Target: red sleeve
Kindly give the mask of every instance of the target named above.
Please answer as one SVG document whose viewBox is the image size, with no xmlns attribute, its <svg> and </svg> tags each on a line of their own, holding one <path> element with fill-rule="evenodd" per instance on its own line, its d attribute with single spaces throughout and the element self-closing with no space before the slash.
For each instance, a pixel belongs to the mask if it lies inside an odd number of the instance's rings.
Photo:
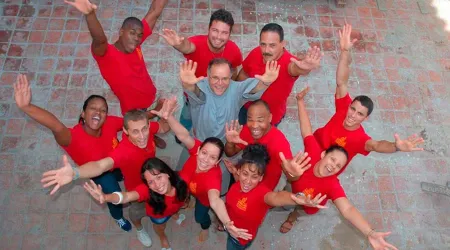
<svg viewBox="0 0 450 250">
<path fill-rule="evenodd" d="M 268 187 L 264 185 L 260 185 L 260 190 L 259 194 L 260 194 L 262 198 L 258 200 L 261 200 L 262 201 L 261 208 L 265 207 L 267 208 L 271 208 L 271 206 L 267 205 L 264 198 L 267 193 L 272 192 L 272 190 L 268 188 Z"/>
<path fill-rule="evenodd" d="M 358 150 L 359 148 L 358 153 L 363 155 L 366 156 L 371 152 L 365 149 L 365 145 L 367 141 L 372 139 L 369 135 L 368 136 L 362 128 L 362 131 L 360 135 L 359 134 L 360 140 L 358 140 L 360 143 L 361 144 L 357 146 Z"/>
<path fill-rule="evenodd" d="M 141 44 L 152 34 L 152 30 L 149 26 L 146 20 L 144 19 L 142 20 L 143 28 L 143 33 L 142 40 L 140 44 Z"/>
<path fill-rule="evenodd" d="M 236 69 L 238 67 L 242 64 L 243 59 L 242 54 L 238 46 L 233 42 L 230 43 L 234 46 L 232 46 L 232 52 L 234 60 L 231 62 L 232 66 L 232 68 Z"/>
<path fill-rule="evenodd" d="M 336 177 L 336 182 L 334 183 L 333 184 L 329 191 L 327 195 L 327 198 L 331 199 L 333 201 L 339 198 L 346 197 L 345 191 L 344 190 L 340 184 L 339 180 Z"/>
<path fill-rule="evenodd" d="M 149 187 L 145 184 L 143 183 L 139 185 L 133 190 L 136 191 L 139 195 L 138 203 L 139 202 L 141 202 L 149 200 L 150 196 L 150 194 Z"/>
<path fill-rule="evenodd" d="M 247 75 L 249 74 L 250 70 L 250 63 L 252 60 L 254 50 L 252 50 L 243 61 L 242 64 L 242 68 Z M 250 78 L 250 75 L 249 76 Z"/>
<path fill-rule="evenodd" d="M 187 172 L 183 166 L 183 169 L 180 171 L 178 173 L 180 177 L 184 182 L 188 183 L 189 181 L 189 177 L 187 173 Z"/>
<path fill-rule="evenodd" d="M 239 135 L 241 139 L 249 143 L 253 140 L 251 136 L 250 131 L 247 125 L 244 125 L 242 130 L 241 131 Z M 245 149 L 246 146 L 243 144 L 237 144 L 237 145 L 241 150 Z"/>
<path fill-rule="evenodd" d="M 206 190 L 216 189 L 217 190 L 220 192 L 222 184 L 222 175 L 221 171 L 220 166 L 216 166 L 212 172 L 211 175 L 209 175 L 207 180 L 205 180 L 206 184 Z"/>
<path fill-rule="evenodd" d="M 347 95 L 345 97 L 339 98 L 339 99 L 335 97 L 335 103 L 336 113 L 343 112 L 347 112 L 348 107 L 349 107 L 352 102 L 352 100 L 348 92 Z"/>
<path fill-rule="evenodd" d="M 108 122 L 110 122 L 112 127 L 117 131 L 121 131 L 123 127 L 123 118 L 115 116 L 107 116 Z"/>
<path fill-rule="evenodd" d="M 193 147 L 188 151 L 191 156 L 197 154 L 198 150 L 200 147 L 202 143 L 202 142 L 197 139 L 193 139 L 195 140 L 195 143 Z"/>
<path fill-rule="evenodd" d="M 115 149 L 109 153 L 109 157 L 111 157 L 112 158 L 114 162 L 114 167 L 112 168 L 119 168 L 126 160 L 128 154 L 124 151 L 124 147 L 123 147 L 122 143 L 119 143 L 119 146 Z"/>
<path fill-rule="evenodd" d="M 188 59 L 195 61 L 197 61 L 195 56 L 198 54 L 195 52 L 201 51 L 202 49 L 201 43 L 203 42 L 203 36 L 199 35 L 195 36 L 193 36 L 188 38 L 188 40 L 194 44 L 196 48 L 197 49 L 193 52 L 189 54 L 184 54 L 185 58 Z"/>
<path fill-rule="evenodd" d="M 104 63 L 113 62 L 107 58 L 112 55 L 110 53 L 112 45 L 108 43 L 107 46 L 107 48 L 104 55 L 102 56 L 101 56 L 94 54 L 93 49 L 91 44 L 91 53 L 93 57 L 100 65 L 100 63 Z"/>
<path fill-rule="evenodd" d="M 304 151 L 309 153 L 308 154 L 313 160 L 313 158 L 319 160 L 321 159 L 320 155 L 323 150 L 318 143 L 316 139 L 313 135 L 310 135 L 305 138 L 304 139 Z"/>
<path fill-rule="evenodd" d="M 158 133 L 160 126 L 158 122 L 150 122 L 150 132 L 151 134 L 155 134 Z"/>
<path fill-rule="evenodd" d="M 278 153 L 282 151 L 286 159 L 292 159 L 293 157 L 292 152 L 290 146 L 290 144 L 287 139 L 283 136 L 283 138 L 280 138 L 277 143 L 278 148 L 277 149 Z M 277 158 L 281 165 L 281 160 L 278 156 Z"/>
</svg>

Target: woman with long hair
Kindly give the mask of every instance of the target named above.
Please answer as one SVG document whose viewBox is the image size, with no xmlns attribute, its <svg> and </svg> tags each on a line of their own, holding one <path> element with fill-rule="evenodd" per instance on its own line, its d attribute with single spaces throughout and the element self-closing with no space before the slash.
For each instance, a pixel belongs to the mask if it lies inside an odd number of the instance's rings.
<svg viewBox="0 0 450 250">
<path fill-rule="evenodd" d="M 20 110 L 37 122 L 51 130 L 57 143 L 65 150 L 77 165 L 82 165 L 88 162 L 99 160 L 107 156 L 109 152 L 118 145 L 117 132 L 122 130 L 123 124 L 123 118 L 108 115 L 108 106 L 106 100 L 103 96 L 95 95 L 91 95 L 85 100 L 78 124 L 71 128 L 66 126 L 50 112 L 31 103 L 32 95 L 30 86 L 28 81 L 26 75 L 19 74 L 17 81 L 14 85 L 14 96 L 16 104 Z M 102 185 L 105 193 L 112 193 L 121 190 L 117 180 L 121 178 L 120 170 L 113 172 L 107 172 L 93 179 L 94 182 Z M 122 205 L 107 204 L 111 215 L 123 230 L 128 231 L 132 229 L 131 223 L 123 217 Z"/>
<path fill-rule="evenodd" d="M 165 231 L 167 222 L 172 216 L 177 214 L 180 209 L 185 203 L 188 197 L 188 188 L 186 183 L 177 172 L 173 171 L 168 165 L 158 158 L 149 158 L 143 165 L 141 171 L 141 176 L 144 183 L 136 187 L 135 190 L 127 192 L 115 192 L 111 194 L 103 194 L 101 185 L 97 185 L 92 181 L 84 183 L 84 187 L 92 196 L 95 199 L 101 203 L 108 202 L 115 204 L 122 204 L 134 201 L 142 202 L 146 202 L 146 212 L 153 224 L 153 228 L 155 232 L 160 238 L 162 250 L 171 250 Z"/>
</svg>

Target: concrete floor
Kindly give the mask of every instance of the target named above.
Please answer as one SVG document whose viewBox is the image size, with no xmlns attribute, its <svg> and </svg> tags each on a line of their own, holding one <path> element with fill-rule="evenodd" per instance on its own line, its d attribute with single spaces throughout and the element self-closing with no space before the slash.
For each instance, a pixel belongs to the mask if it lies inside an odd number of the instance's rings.
<svg viewBox="0 0 450 250">
<path fill-rule="evenodd" d="M 224 7 L 232 12 L 236 22 L 232 38 L 242 49 L 245 55 L 258 44 L 258 32 L 266 22 L 277 22 L 284 27 L 289 50 L 294 53 L 302 53 L 312 44 L 321 46 L 325 53 L 321 68 L 298 80 L 293 91 L 300 90 L 307 84 L 313 88 L 308 100 L 313 127 L 323 126 L 333 113 L 334 80 L 337 55 L 337 30 L 346 21 L 352 24 L 359 42 L 354 48 L 350 90 L 352 94 L 367 94 L 376 101 L 375 112 L 365 124 L 365 129 L 375 139 L 393 140 L 393 134 L 398 133 L 404 137 L 413 133 L 421 134 L 426 140 L 424 152 L 387 155 L 374 153 L 365 158 L 357 157 L 340 178 L 349 197 L 363 213 L 375 229 L 394 232 L 388 239 L 400 249 L 450 249 L 450 197 L 421 192 L 420 181 L 426 181 L 444 185 L 450 180 L 448 143 L 450 136 L 450 53 L 448 25 L 435 14 L 448 2 L 436 0 L 434 7 L 426 3 L 428 13 L 423 14 L 415 1 L 385 0 L 387 11 L 379 11 L 375 0 L 348 0 L 347 8 L 339 9 L 327 1 L 253 1 L 211 1 L 173 0 L 166 8 L 155 30 L 173 28 L 187 35 L 206 33 L 211 10 Z M 118 114 L 119 106 L 117 100 L 101 77 L 97 66 L 89 52 L 90 38 L 85 22 L 80 14 L 60 1 L 42 0 L 0 0 L 0 174 L 0 249 L 142 249 L 134 233 L 123 233 L 109 216 L 107 209 L 94 202 L 78 184 L 67 188 L 55 197 L 49 197 L 39 184 L 41 172 L 59 167 L 62 151 L 55 143 L 51 133 L 20 113 L 14 103 L 12 86 L 18 72 L 25 72 L 32 80 L 33 102 L 52 111 L 68 125 L 74 125 L 81 109 L 82 102 L 90 93 L 103 94 L 109 99 L 111 114 Z M 277 231 L 287 212 L 273 212 L 269 213 L 251 249 L 368 249 L 368 242 L 339 216 L 337 210 L 332 207 L 314 216 L 302 217 L 290 234 L 282 235 Z M 181 95 L 177 64 L 183 57 L 154 34 L 144 43 L 143 48 L 149 71 L 160 92 Z M 123 19 L 131 15 L 143 17 L 149 6 L 149 0 L 100 0 L 98 15 L 108 36 L 114 40 Z M 211 230 L 210 239 L 204 244 L 197 243 L 196 236 L 200 228 L 193 220 L 193 212 L 186 211 L 187 223 L 180 227 L 171 220 L 167 230 L 173 249 L 225 249 L 225 234 Z M 303 148 L 298 126 L 295 98 L 291 95 L 287 115 L 280 127 L 292 143 L 293 152 Z M 173 143 L 173 136 L 167 136 L 169 148 L 157 153 L 175 166 L 180 147 Z M 145 224 L 150 234 L 154 235 L 148 219 Z M 155 235 L 153 249 L 159 249 L 159 243 Z"/>
</svg>

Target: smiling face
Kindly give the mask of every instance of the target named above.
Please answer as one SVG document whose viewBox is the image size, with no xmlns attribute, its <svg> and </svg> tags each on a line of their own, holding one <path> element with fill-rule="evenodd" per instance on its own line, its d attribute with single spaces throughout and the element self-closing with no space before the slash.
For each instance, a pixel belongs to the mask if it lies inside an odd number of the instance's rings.
<svg viewBox="0 0 450 250">
<path fill-rule="evenodd" d="M 124 133 L 129 136 L 128 137 L 129 141 L 136 146 L 143 149 L 147 147 L 148 140 L 149 134 L 150 129 L 149 128 L 150 125 L 147 119 L 141 119 L 136 121 L 130 120 L 127 123 L 127 128 L 123 128 Z"/>
<path fill-rule="evenodd" d="M 271 127 L 272 114 L 270 112 L 265 106 L 265 105 L 259 103 L 257 104 L 253 104 L 249 107 L 247 115 L 247 125 L 249 128 L 251 134 L 254 139 L 257 140 L 259 139 L 266 134 L 267 134 Z"/>
<path fill-rule="evenodd" d="M 120 29 L 119 33 L 119 37 L 118 41 L 123 49 L 125 53 L 132 53 L 142 41 L 143 31 L 143 27 L 142 27 L 137 24 L 131 23 Z"/>
<path fill-rule="evenodd" d="M 164 195 L 168 193 L 171 189 L 171 184 L 169 179 L 169 175 L 165 173 L 151 172 L 147 170 L 147 171 L 144 172 L 144 177 L 147 183 L 147 184 L 151 190 L 159 194 Z"/>
<path fill-rule="evenodd" d="M 339 150 L 334 150 L 328 153 L 327 154 L 324 150 L 321 155 L 322 159 L 316 164 L 315 168 L 315 172 L 318 177 L 326 177 L 331 176 L 336 174 L 346 165 L 347 161 L 347 157 L 345 153 Z"/>
<path fill-rule="evenodd" d="M 223 22 L 217 20 L 212 22 L 210 28 L 209 26 L 208 35 L 208 41 L 209 45 L 213 50 L 218 51 L 222 50 L 228 41 L 230 37 L 231 31 L 231 29 L 229 25 Z"/>
<path fill-rule="evenodd" d="M 263 57 L 265 63 L 269 61 L 274 61 L 278 60 L 281 56 L 283 54 L 286 43 L 284 40 L 280 42 L 280 37 L 278 33 L 270 31 L 265 31 L 267 32 L 262 32 L 260 36 L 260 47 Z"/>
<path fill-rule="evenodd" d="M 225 93 L 229 86 L 232 74 L 231 75 L 231 70 L 228 64 L 216 64 L 212 65 L 208 73 L 210 87 L 214 93 L 215 94 L 219 96 L 223 95 Z"/>
<path fill-rule="evenodd" d="M 206 143 L 202 147 L 198 149 L 197 158 L 197 169 L 202 172 L 205 171 L 205 172 L 214 167 L 219 163 L 220 159 L 220 149 L 215 145 L 211 143 Z"/>
<path fill-rule="evenodd" d="M 360 126 L 360 124 L 368 118 L 368 108 L 362 105 L 359 101 L 355 100 L 349 107 L 347 113 L 346 119 L 344 121 L 344 126 L 347 128 L 354 128 Z"/>
<path fill-rule="evenodd" d="M 249 192 L 253 189 L 262 181 L 263 177 L 263 176 L 260 172 L 259 174 L 258 168 L 256 164 L 252 164 L 246 163 L 239 168 L 238 173 L 238 180 L 240 184 L 241 189 L 244 193 L 248 193 Z"/>
<path fill-rule="evenodd" d="M 95 131 L 101 129 L 106 119 L 107 113 L 108 108 L 106 102 L 102 99 L 98 98 L 94 98 L 89 101 L 87 105 L 85 110 L 81 113 L 81 117 L 84 119 L 84 124 L 90 129 Z"/>
</svg>

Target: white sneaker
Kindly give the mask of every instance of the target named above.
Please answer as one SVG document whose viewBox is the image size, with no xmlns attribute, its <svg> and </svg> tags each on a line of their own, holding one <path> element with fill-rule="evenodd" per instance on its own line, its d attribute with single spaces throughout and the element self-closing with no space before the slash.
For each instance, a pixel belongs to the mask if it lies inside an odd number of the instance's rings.
<svg viewBox="0 0 450 250">
<path fill-rule="evenodd" d="M 140 231 L 137 231 L 137 237 L 142 244 L 147 247 L 150 247 L 152 245 L 152 241 L 150 237 L 143 227 Z"/>
</svg>

